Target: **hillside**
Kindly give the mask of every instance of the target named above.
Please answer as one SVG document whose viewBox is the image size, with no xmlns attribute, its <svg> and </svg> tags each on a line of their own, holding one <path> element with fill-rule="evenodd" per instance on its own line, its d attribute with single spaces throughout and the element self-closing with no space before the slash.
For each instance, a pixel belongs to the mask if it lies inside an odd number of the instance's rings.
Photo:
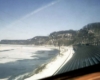
<svg viewBox="0 0 100 80">
<path fill-rule="evenodd" d="M 77 32 L 77 34 L 74 40 L 76 42 L 74 43 L 81 44 L 86 44 L 99 45 L 100 41 L 100 34 L 99 36 L 100 32 L 100 23 L 99 22 L 97 23 L 92 23 L 85 26 Z"/>
<path fill-rule="evenodd" d="M 50 33 L 50 35 L 46 36 L 36 36 L 30 39 L 24 40 L 2 40 L 1 39 L 0 44 L 26 44 L 24 45 L 28 44 L 41 45 L 64 45 L 79 44 L 88 44 L 95 45 L 99 45 L 100 41 L 100 34 L 99 36 L 100 30 L 100 22 L 96 22 L 98 23 L 91 23 L 86 25 L 81 29 L 77 31 L 73 30 L 71 30 L 59 31 Z"/>
</svg>

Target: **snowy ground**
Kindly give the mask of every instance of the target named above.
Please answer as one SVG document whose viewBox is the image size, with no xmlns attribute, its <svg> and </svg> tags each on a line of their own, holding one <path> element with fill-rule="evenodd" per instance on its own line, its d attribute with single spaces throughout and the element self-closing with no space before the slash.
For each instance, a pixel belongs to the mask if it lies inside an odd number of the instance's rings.
<svg viewBox="0 0 100 80">
<path fill-rule="evenodd" d="M 19 78 L 26 75 L 30 75 L 31 71 L 32 72 L 41 65 L 44 64 L 46 64 L 50 59 L 51 61 L 52 57 L 57 55 L 58 53 L 58 52 L 57 48 L 56 48 L 52 46 L 42 46 L 26 45 L 0 45 L 0 80 L 24 80 Z"/>
<path fill-rule="evenodd" d="M 15 62 L 21 60 L 28 59 L 32 60 L 30 59 L 37 59 L 38 57 L 37 58 L 35 53 L 34 55 L 35 52 L 43 50 L 44 51 L 50 51 L 54 49 L 58 49 L 58 46 L 57 48 L 53 46 L 42 46 L 26 45 L 27 46 L 23 45 L 0 45 L 0 63 L 1 65 L 5 64 L 3 65 L 7 64 L 8 66 L 9 61 L 11 64 L 11 62 Z M 64 61 L 66 60 L 66 61 L 63 65 L 71 58 L 74 52 L 72 46 L 68 47 L 62 47 L 61 50 L 61 55 L 56 56 L 56 58 L 51 61 L 51 62 L 47 64 L 45 68 L 40 72 L 24 80 L 35 80 L 50 76 L 52 76 L 59 68 L 60 66 L 60 68 L 63 66 L 61 66 Z M 21 76 L 25 76 L 23 74 L 15 78 L 14 80 L 18 80 L 18 78 L 23 77 Z M 1 79 L 0 80 L 8 80 L 10 76 L 9 77 Z M 20 67 L 23 66 L 23 65 L 24 64 L 20 65 Z M 27 75 L 30 73 L 24 73 Z M 10 66 L 8 69 L 9 71 Z M 16 63 L 12 64 L 14 65 Z M 9 51 L 9 55 L 8 53 Z M 66 59 L 67 57 L 67 61 Z M 5 68 L 6 70 L 6 67 Z M 25 69 L 26 71 L 26 68 Z"/>
<path fill-rule="evenodd" d="M 33 57 L 33 56 L 37 54 L 32 54 L 35 53 L 37 51 L 42 50 L 46 50 L 44 51 L 48 50 L 46 51 L 53 49 L 49 47 L 43 47 L 39 46 L 41 47 L 37 46 L 39 47 L 34 46 L 30 46 L 16 45 L 3 45 L 1 46 L 0 47 L 0 63 L 4 63 L 13 62 L 18 60 L 29 59 L 33 59 Z M 38 58 L 36 57 L 34 57 L 34 58 Z M 8 53 L 9 51 L 9 55 Z"/>
<path fill-rule="evenodd" d="M 50 62 L 49 64 L 47 64 L 47 66 L 45 67 L 45 69 L 42 70 L 40 73 L 34 75 L 33 76 L 26 79 L 25 80 L 37 80 L 37 79 L 45 78 L 45 77 L 51 76 L 66 63 L 67 63 L 68 60 L 72 57 L 74 52 L 72 46 L 69 47 L 64 47 L 64 50 L 62 50 L 61 55 L 58 55 L 54 60 Z M 66 60 L 67 59 L 67 60 Z M 66 61 L 65 60 L 66 60 Z M 64 61 L 65 61 L 65 62 Z M 63 63 L 64 63 L 64 64 Z M 63 64 L 63 65 L 62 65 Z M 62 65 L 62 66 L 61 66 Z M 60 68 L 59 67 L 60 67 Z"/>
</svg>

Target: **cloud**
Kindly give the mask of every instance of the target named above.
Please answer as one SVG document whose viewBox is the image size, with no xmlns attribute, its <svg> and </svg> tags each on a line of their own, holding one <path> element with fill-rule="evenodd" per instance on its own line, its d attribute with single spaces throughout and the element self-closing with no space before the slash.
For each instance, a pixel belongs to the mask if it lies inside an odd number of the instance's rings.
<svg viewBox="0 0 100 80">
<path fill-rule="evenodd" d="M 4 33 L 0 38 L 0 39 L 4 39 L 4 37 L 10 39 L 8 38 L 13 38 L 17 37 L 12 35 L 18 35 L 18 34 L 23 32 L 24 33 L 22 29 L 24 29 L 24 28 L 22 25 L 20 29 L 18 26 L 24 24 L 27 24 L 23 22 L 25 21 L 24 20 L 35 14 L 36 14 L 45 9 L 56 4 L 61 1 L 63 0 L 57 0 L 55 1 L 50 3 L 44 6 L 39 8 L 34 11 L 33 11 L 30 13 L 17 20 L 14 22 L 13 22 L 7 26 L 3 27 L 5 28 L 0 29 L 0 34 Z M 27 29 L 28 29 L 27 27 L 24 31 Z"/>
<path fill-rule="evenodd" d="M 28 14 L 19 20 L 21 20 L 25 19 L 43 10 L 46 8 L 47 8 L 61 1 L 62 0 L 57 0 L 55 1 L 50 3 L 45 6 L 42 7 Z"/>
<path fill-rule="evenodd" d="M 31 16 L 47 8 L 51 6 L 56 4 L 57 3 L 61 1 L 62 0 L 57 0 L 55 1 L 50 3 L 45 6 L 42 7 L 37 9 L 38 10 L 33 11 L 30 13 L 24 16 L 18 20 L 9 25 L 8 27 L 18 24 L 20 22 L 21 22 Z"/>
<path fill-rule="evenodd" d="M 59 1 L 54 1 L 56 2 L 53 2 L 47 5 L 36 10 L 32 12 L 20 19 L 21 20 L 25 19 L 43 10 L 44 10 L 44 9 L 49 7 L 57 3 Z"/>
</svg>

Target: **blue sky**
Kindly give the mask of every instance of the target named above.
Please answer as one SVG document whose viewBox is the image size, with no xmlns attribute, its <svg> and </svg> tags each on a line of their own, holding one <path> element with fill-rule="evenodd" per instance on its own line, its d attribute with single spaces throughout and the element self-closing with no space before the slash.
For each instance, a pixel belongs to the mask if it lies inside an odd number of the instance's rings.
<svg viewBox="0 0 100 80">
<path fill-rule="evenodd" d="M 5 39 L 29 39 L 35 36 L 41 35 L 45 36 L 54 31 L 67 30 L 71 29 L 78 30 L 84 26 L 89 23 L 96 22 L 100 22 L 100 0 L 0 0 L 0 40 Z"/>
</svg>

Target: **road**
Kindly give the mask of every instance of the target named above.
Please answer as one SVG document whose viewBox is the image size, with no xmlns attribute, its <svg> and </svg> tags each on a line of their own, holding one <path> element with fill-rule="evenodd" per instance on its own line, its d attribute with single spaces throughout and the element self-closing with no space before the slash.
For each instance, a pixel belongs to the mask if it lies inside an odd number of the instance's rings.
<svg viewBox="0 0 100 80">
<path fill-rule="evenodd" d="M 69 47 L 67 53 L 66 51 L 67 56 L 65 55 L 64 54 L 65 58 L 57 70 L 54 74 L 57 74 L 58 73 L 60 69 L 62 69 L 65 64 L 67 64 L 67 63 L 72 57 L 74 53 L 73 47 Z"/>
<path fill-rule="evenodd" d="M 79 46 L 75 51 L 75 53 L 74 53 L 72 58 L 58 70 L 54 75 L 56 75 L 67 72 L 82 68 L 89 66 L 90 66 L 100 63 L 100 50 L 99 46 Z"/>
</svg>

